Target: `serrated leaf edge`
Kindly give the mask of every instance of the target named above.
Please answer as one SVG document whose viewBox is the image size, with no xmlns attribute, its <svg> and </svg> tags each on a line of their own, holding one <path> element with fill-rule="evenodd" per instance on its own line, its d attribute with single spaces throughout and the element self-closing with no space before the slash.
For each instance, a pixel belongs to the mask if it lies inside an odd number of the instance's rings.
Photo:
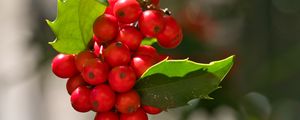
<svg viewBox="0 0 300 120">
<path fill-rule="evenodd" d="M 234 62 L 235 55 L 232 55 L 224 59 L 216 61 L 211 62 L 207 64 L 194 62 L 194 61 L 189 60 L 189 58 L 184 59 L 180 60 L 168 60 L 169 57 L 168 57 L 161 61 L 150 67 L 144 72 L 140 78 L 143 78 L 146 73 L 152 68 L 160 64 L 160 63 L 167 62 L 188 62 L 196 65 L 209 66 L 219 63 L 226 61 L 227 61 L 229 60 Z M 225 73 L 227 74 L 229 74 L 227 73 L 231 70 L 230 69 Z M 221 77 L 221 81 L 223 80 L 225 76 L 222 78 Z M 231 64 L 231 67 L 230 68 L 233 66 Z"/>
</svg>

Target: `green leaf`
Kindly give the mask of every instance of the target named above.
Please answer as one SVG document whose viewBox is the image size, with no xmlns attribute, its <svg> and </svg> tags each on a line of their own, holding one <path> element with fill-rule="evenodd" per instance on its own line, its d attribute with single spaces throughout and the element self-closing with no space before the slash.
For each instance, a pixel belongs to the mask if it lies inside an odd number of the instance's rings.
<svg viewBox="0 0 300 120">
<path fill-rule="evenodd" d="M 109 5 L 108 0 L 97 0 L 97 1 L 106 6 L 108 6 Z"/>
<path fill-rule="evenodd" d="M 230 70 L 233 64 L 234 55 L 223 60 L 212 62 L 208 64 L 195 63 L 195 62 L 188 60 L 165 60 L 149 68 L 137 82 L 136 86 L 136 90 L 140 93 L 143 104 L 157 107 L 166 110 L 166 109 L 178 107 L 186 105 L 190 100 L 199 98 L 202 99 L 211 99 L 208 95 L 212 92 L 220 88 L 219 85 L 223 79 Z"/>
<path fill-rule="evenodd" d="M 57 17 L 55 21 L 51 22 L 48 19 L 47 22 L 48 24 L 54 33 L 56 37 L 56 40 L 50 43 L 54 49 L 61 53 L 70 54 L 76 54 L 86 49 L 90 40 L 91 40 L 93 33 L 93 29 L 92 31 L 93 24 L 97 17 L 104 13 L 105 8 L 106 7 L 95 0 L 59 0 L 57 1 L 58 7 L 58 13 Z"/>
<path fill-rule="evenodd" d="M 144 41 L 143 39 L 141 44 L 144 45 L 152 45 L 156 43 L 157 41 L 157 39 L 155 38 L 145 38 Z"/>
</svg>

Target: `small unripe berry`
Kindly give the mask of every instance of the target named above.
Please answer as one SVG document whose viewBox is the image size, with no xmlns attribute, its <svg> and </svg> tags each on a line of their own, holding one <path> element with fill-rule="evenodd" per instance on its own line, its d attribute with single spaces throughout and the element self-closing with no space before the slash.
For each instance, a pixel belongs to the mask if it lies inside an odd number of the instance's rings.
<svg viewBox="0 0 300 120">
<path fill-rule="evenodd" d="M 69 78 L 77 74 L 78 73 L 78 69 L 77 71 L 74 58 L 74 55 L 67 55 L 63 54 L 59 54 L 53 59 L 52 64 L 52 70 L 55 75 L 61 78 Z"/>
</svg>

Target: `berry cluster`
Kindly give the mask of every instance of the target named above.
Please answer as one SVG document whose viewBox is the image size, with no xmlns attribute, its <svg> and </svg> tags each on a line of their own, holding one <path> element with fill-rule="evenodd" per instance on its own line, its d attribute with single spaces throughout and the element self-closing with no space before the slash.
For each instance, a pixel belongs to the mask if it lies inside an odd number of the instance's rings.
<svg viewBox="0 0 300 120">
<path fill-rule="evenodd" d="M 141 103 L 140 96 L 133 88 L 138 78 L 150 67 L 160 61 L 167 58 L 167 56 L 158 54 L 154 47 L 145 45 L 141 45 L 141 41 L 145 38 L 157 38 L 159 45 L 165 48 L 174 48 L 178 46 L 182 40 L 182 33 L 181 29 L 169 12 L 159 9 L 158 4 L 159 0 L 108 0 L 109 4 L 104 14 L 97 18 L 93 26 L 94 36 L 91 42 L 91 48 L 76 55 L 59 54 L 52 60 L 52 70 L 55 75 L 62 78 L 69 78 L 66 85 L 68 93 L 71 95 L 71 102 L 72 106 L 76 111 L 83 112 L 87 112 L 91 110 L 97 112 L 95 120 L 148 120 L 147 114 L 157 114 L 162 111 L 158 108 Z"/>
</svg>

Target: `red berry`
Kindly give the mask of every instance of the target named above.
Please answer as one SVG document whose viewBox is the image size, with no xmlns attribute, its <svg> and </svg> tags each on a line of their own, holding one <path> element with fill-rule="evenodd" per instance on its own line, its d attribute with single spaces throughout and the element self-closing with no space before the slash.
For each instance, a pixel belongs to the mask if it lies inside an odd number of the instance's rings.
<svg viewBox="0 0 300 120">
<path fill-rule="evenodd" d="M 52 70 L 55 75 L 61 78 L 69 78 L 77 74 L 78 73 L 78 69 L 77 71 L 74 58 L 74 55 L 67 55 L 63 54 L 59 54 L 53 59 L 52 64 Z"/>
<path fill-rule="evenodd" d="M 95 35 L 93 35 L 93 40 L 99 44 L 103 43 L 104 41 Z"/>
<path fill-rule="evenodd" d="M 84 51 L 75 56 L 75 63 L 77 68 L 80 72 L 84 69 L 83 68 L 87 62 L 88 60 L 93 59 L 96 57 L 91 51 L 87 50 L 85 51 Z"/>
<path fill-rule="evenodd" d="M 113 112 L 99 112 L 101 113 L 97 113 L 94 120 L 119 120 L 119 115 L 117 113 Z"/>
<path fill-rule="evenodd" d="M 90 84 L 93 85 L 97 85 L 105 82 L 108 76 L 109 70 L 109 69 L 108 65 L 95 58 L 96 59 L 91 59 L 88 61 L 87 62 L 81 74 L 85 81 Z"/>
<path fill-rule="evenodd" d="M 151 106 L 146 106 L 146 105 L 142 107 L 145 112 L 151 114 L 159 114 L 161 111 L 161 109 Z"/>
<path fill-rule="evenodd" d="M 76 111 L 81 112 L 86 112 L 90 111 L 92 107 L 90 101 L 90 96 L 91 90 L 89 89 L 85 86 L 81 86 L 79 87 L 72 92 L 71 97 L 71 102 L 72 106 Z"/>
<path fill-rule="evenodd" d="M 139 47 L 141 42 L 144 38 L 143 34 L 135 28 L 133 27 L 125 27 L 121 29 L 117 38 L 117 40 L 122 42 L 124 44 L 128 46 L 131 50 L 135 50 Z"/>
<path fill-rule="evenodd" d="M 159 55 L 159 59 L 157 60 L 161 61 L 164 60 L 168 58 L 169 59 L 171 59 L 171 57 L 167 55 Z"/>
<path fill-rule="evenodd" d="M 145 11 L 144 11 L 139 19 L 139 25 L 140 29 L 145 36 L 150 37 L 156 37 L 158 34 L 159 33 L 164 30 L 165 26 L 165 22 L 163 17 L 163 13 L 161 11 L 157 10 L 147 10 Z"/>
<path fill-rule="evenodd" d="M 130 61 L 131 57 L 130 51 L 128 47 L 120 42 L 116 42 L 111 44 L 105 49 L 104 48 L 103 54 L 105 62 L 106 61 L 112 66 L 114 67 L 115 66 L 127 65 Z"/>
<path fill-rule="evenodd" d="M 151 0 L 151 3 L 155 5 L 159 5 L 159 1 L 161 0 Z"/>
<path fill-rule="evenodd" d="M 109 75 L 109 83 L 113 90 L 119 92 L 126 92 L 133 88 L 134 84 L 135 86 L 136 76 L 134 71 L 131 67 L 123 66 L 119 66 L 112 69 Z"/>
<path fill-rule="evenodd" d="M 131 113 L 136 111 L 140 106 L 140 98 L 137 92 L 133 90 L 130 91 L 125 93 L 121 93 L 117 95 L 116 105 L 116 109 L 120 112 L 123 113 Z"/>
<path fill-rule="evenodd" d="M 148 117 L 144 110 L 140 108 L 135 112 L 126 114 L 121 114 L 120 119 L 121 120 L 148 120 Z"/>
<path fill-rule="evenodd" d="M 114 9 L 114 13 L 118 20 L 119 21 L 123 23 L 132 23 L 138 20 L 139 17 L 142 12 L 142 9 L 139 4 L 136 0 L 118 0 L 115 4 Z"/>
<path fill-rule="evenodd" d="M 68 79 L 66 86 L 68 93 L 71 95 L 74 90 L 80 86 L 84 86 L 88 85 L 84 80 L 80 74 L 76 75 Z"/>
<path fill-rule="evenodd" d="M 113 15 L 113 10 L 115 3 L 119 0 L 108 0 L 109 5 L 106 7 L 105 14 L 108 14 Z"/>
<path fill-rule="evenodd" d="M 109 86 L 105 84 L 102 84 L 97 86 L 92 90 L 91 94 L 91 98 L 90 98 L 92 106 L 94 111 L 99 112 L 107 112 L 111 110 L 114 106 L 115 104 L 116 96 L 112 89 Z"/>
<path fill-rule="evenodd" d="M 164 16 L 165 22 L 166 20 L 166 25 L 164 30 L 160 33 L 157 36 L 158 41 L 159 45 L 165 48 L 174 48 L 178 46 L 181 42 L 183 37 L 181 28 L 180 27 L 177 23 L 176 21 L 173 17 L 169 16 Z"/>
<path fill-rule="evenodd" d="M 159 59 L 159 55 L 155 48 L 151 46 L 147 45 L 141 45 L 137 50 L 135 54 L 135 56 L 140 56 L 141 55 L 145 56 L 149 56 L 156 59 Z"/>
<path fill-rule="evenodd" d="M 149 56 L 137 56 L 133 58 L 131 62 L 131 65 L 135 71 L 136 75 L 139 77 L 150 67 L 155 64 L 156 64 L 156 60 L 153 58 Z"/>
<path fill-rule="evenodd" d="M 133 23 L 129 24 L 121 23 L 119 21 L 119 28 L 122 29 L 126 27 L 134 27 L 134 24 Z"/>
<path fill-rule="evenodd" d="M 96 19 L 95 24 L 94 22 L 93 29 L 94 33 L 100 40 L 107 41 L 113 40 L 116 36 L 118 32 L 118 23 L 115 17 L 111 15 L 107 14 L 104 14 L 102 15 Z"/>
</svg>

